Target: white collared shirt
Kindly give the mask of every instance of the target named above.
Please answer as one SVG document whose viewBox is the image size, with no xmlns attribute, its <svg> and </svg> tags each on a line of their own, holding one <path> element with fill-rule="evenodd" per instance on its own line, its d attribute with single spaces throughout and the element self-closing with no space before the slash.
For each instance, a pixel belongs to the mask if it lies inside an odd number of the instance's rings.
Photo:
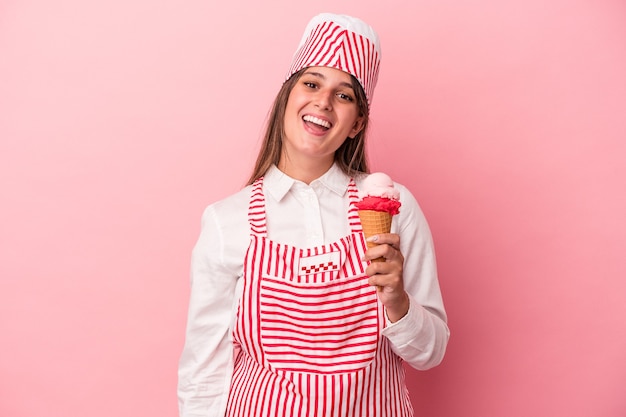
<svg viewBox="0 0 626 417">
<path fill-rule="evenodd" d="M 190 301 L 185 345 L 179 363 L 178 397 L 181 417 L 224 417 L 233 367 L 233 349 L 231 334 L 235 310 L 242 288 L 243 261 L 250 241 L 250 230 L 247 216 L 251 185 L 239 192 L 207 207 L 202 217 L 201 233 L 192 254 Z M 406 316 L 394 323 L 388 322 L 382 333 L 391 342 L 392 350 L 416 369 L 427 369 L 437 365 L 443 358 L 449 336 L 445 312 L 438 283 L 433 243 L 426 220 L 413 195 L 403 186 L 396 183 L 402 205 L 399 214 L 393 217 L 391 232 L 401 234 L 401 251 L 405 258 L 403 274 L 404 286 L 410 298 L 410 308 Z M 265 173 L 264 184 L 268 238 L 297 247 L 310 247 L 331 243 L 349 234 L 348 216 L 349 200 L 347 194 L 349 178 L 334 164 L 329 171 L 308 185 L 289 177 L 273 166 Z M 355 179 L 358 187 L 364 177 Z"/>
</svg>

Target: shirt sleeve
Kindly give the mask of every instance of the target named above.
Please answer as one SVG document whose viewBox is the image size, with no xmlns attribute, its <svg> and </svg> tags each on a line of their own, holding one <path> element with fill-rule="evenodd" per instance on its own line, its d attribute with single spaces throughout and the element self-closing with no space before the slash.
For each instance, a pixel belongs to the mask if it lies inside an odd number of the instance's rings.
<svg viewBox="0 0 626 417">
<path fill-rule="evenodd" d="M 410 307 L 406 316 L 394 323 L 388 322 L 382 333 L 391 343 L 392 350 L 415 369 L 424 370 L 437 366 L 443 360 L 450 334 L 437 275 L 434 247 L 430 230 L 424 215 L 413 195 L 403 186 L 396 184 L 400 190 L 402 206 L 398 215 L 394 216 L 395 232 L 400 234 L 402 254 L 405 258 L 403 275 L 405 291 L 409 294 Z"/>
<path fill-rule="evenodd" d="M 201 232 L 197 242 L 192 252 L 191 271 L 191 285 L 185 343 L 179 362 L 178 377 L 178 397 L 180 417 L 222 417 L 225 412 L 233 366 L 233 348 L 230 331 L 237 279 L 236 273 L 226 266 L 223 240 L 225 231 L 219 223 L 213 206 L 209 206 L 203 214 Z"/>
</svg>

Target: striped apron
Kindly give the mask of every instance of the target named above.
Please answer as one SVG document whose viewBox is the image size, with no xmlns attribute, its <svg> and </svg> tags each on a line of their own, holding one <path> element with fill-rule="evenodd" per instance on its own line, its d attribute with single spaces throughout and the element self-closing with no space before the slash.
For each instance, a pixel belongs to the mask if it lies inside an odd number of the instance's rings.
<svg viewBox="0 0 626 417">
<path fill-rule="evenodd" d="M 385 324 L 384 308 L 377 298 L 375 287 L 370 286 L 365 271 L 367 263 L 361 260 L 366 248 L 356 208 L 357 190 L 353 179 L 349 186 L 350 209 L 348 213 L 351 233 L 337 242 L 307 249 L 302 249 L 271 241 L 267 236 L 263 183 L 261 178 L 253 184 L 249 210 L 251 241 L 245 259 L 243 274 L 244 283 L 233 333 L 235 348 L 235 362 L 226 414 L 230 417 L 411 417 L 413 413 L 405 383 L 402 360 L 393 353 L 387 339 L 380 334 Z"/>
</svg>

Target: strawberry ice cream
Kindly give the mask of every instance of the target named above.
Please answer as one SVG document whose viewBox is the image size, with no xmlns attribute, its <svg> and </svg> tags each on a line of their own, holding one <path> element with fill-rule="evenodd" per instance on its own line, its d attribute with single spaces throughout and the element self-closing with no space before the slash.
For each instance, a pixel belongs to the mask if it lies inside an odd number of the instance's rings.
<svg viewBox="0 0 626 417">
<path fill-rule="evenodd" d="M 379 172 L 370 174 L 363 182 L 359 194 L 360 200 L 356 203 L 364 234 L 366 239 L 377 234 L 386 233 L 390 233 L 392 216 L 398 214 L 401 204 L 399 200 L 399 191 L 395 188 L 392 180 L 388 175 Z M 377 245 L 373 242 L 367 242 L 368 249 Z M 371 261 L 376 262 L 384 261 L 384 258 L 378 258 Z"/>
</svg>

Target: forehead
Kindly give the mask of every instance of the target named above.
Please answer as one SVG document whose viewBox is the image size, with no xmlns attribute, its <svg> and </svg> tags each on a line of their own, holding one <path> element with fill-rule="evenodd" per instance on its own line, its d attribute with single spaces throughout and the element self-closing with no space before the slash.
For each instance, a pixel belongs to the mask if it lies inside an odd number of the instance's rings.
<svg viewBox="0 0 626 417">
<path fill-rule="evenodd" d="M 328 81 L 332 81 L 343 84 L 346 84 L 351 87 L 352 85 L 352 76 L 344 71 L 335 68 L 327 67 L 309 67 L 304 71 L 304 75 L 309 75 L 317 77 Z"/>
</svg>

